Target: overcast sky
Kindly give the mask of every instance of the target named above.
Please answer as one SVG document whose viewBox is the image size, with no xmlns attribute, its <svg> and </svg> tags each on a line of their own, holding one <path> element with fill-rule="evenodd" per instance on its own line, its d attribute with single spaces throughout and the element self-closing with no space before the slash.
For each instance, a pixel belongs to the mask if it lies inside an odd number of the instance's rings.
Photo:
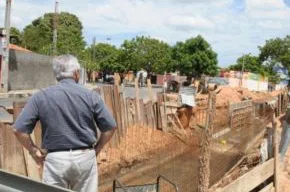
<svg viewBox="0 0 290 192">
<path fill-rule="evenodd" d="M 67 11 L 76 14 L 83 23 L 83 27 L 84 37 L 89 44 L 95 35 L 97 42 L 107 42 L 107 37 L 111 38 L 110 43 L 118 46 L 122 43 L 124 39 L 130 39 L 138 35 L 142 35 L 149 36 L 160 39 L 174 45 L 176 41 L 182 41 L 188 38 L 201 34 L 212 46 L 214 50 L 218 53 L 219 65 L 224 67 L 235 62 L 238 57 L 245 53 L 257 54 L 258 50 L 257 46 L 264 44 L 266 39 L 278 37 L 285 37 L 288 33 L 290 36 L 290 0 L 59 0 L 59 11 Z M 12 26 L 22 29 L 34 19 L 42 15 L 46 12 L 50 12 L 54 10 L 54 0 L 12 0 Z M 5 0 L 0 0 L 0 26 L 4 26 Z"/>
</svg>

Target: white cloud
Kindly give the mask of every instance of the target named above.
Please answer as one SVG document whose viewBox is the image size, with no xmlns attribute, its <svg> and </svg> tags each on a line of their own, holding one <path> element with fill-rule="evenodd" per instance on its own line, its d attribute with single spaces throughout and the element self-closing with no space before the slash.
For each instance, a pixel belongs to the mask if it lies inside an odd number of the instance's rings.
<svg viewBox="0 0 290 192">
<path fill-rule="evenodd" d="M 170 17 L 167 23 L 175 28 L 183 30 L 191 30 L 197 28 L 213 28 L 214 26 L 214 24 L 209 20 L 205 18 L 197 16 L 175 15 L 177 16 Z"/>
<path fill-rule="evenodd" d="M 215 51 L 218 52 L 220 64 L 224 66 L 235 62 L 236 58 L 245 53 L 251 52 L 255 55 L 258 51 L 257 46 L 263 44 L 267 38 L 282 37 L 289 33 L 290 29 L 289 23 L 290 13 L 290 8 L 286 6 L 283 0 L 244 0 L 245 7 L 237 11 L 233 7 L 238 0 L 130 0 L 104 0 L 100 1 L 86 0 L 60 0 L 59 7 L 59 11 L 68 11 L 77 15 L 83 23 L 85 38 L 89 40 L 95 35 L 99 41 L 104 41 L 105 37 L 112 37 L 111 43 L 119 45 L 126 38 L 131 38 L 136 35 L 149 35 L 168 42 L 171 44 L 200 34 L 206 38 L 212 45 Z M 46 12 L 53 12 L 54 8 L 54 0 L 44 0 L 40 1 L 32 0 L 14 0 L 12 6 L 12 25 L 22 29 L 34 19 L 42 15 Z M 0 26 L 4 21 L 4 10 L 5 2 L 0 0 Z"/>
</svg>

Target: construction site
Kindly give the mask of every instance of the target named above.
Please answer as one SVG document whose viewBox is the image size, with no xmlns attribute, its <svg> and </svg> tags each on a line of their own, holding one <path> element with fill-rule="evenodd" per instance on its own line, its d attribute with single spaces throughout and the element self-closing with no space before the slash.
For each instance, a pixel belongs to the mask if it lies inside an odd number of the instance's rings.
<svg viewBox="0 0 290 192">
<path fill-rule="evenodd" d="M 99 176 L 99 191 L 103 192 L 116 191 L 157 191 L 180 191 L 184 192 L 221 191 L 276 191 L 279 173 L 277 169 L 279 145 L 283 138 L 281 125 L 274 124 L 275 119 L 287 122 L 289 117 L 285 116 L 289 100 L 288 91 L 284 89 L 271 92 L 251 92 L 244 88 L 232 88 L 228 86 L 219 86 L 213 89 L 209 88 L 206 93 L 194 92 L 199 89 L 193 86 L 181 87 L 179 92 L 168 92 L 153 88 L 149 79 L 146 87 L 140 88 L 136 79 L 134 86 L 129 88 L 135 93 L 125 97 L 127 89 L 122 86 L 116 85 L 88 86 L 100 94 L 116 120 L 118 129 L 109 144 L 101 153 L 98 158 Z M 0 137 L 0 163 L 1 169 L 13 173 L 23 175 L 35 180 L 41 181 L 41 170 L 37 169 L 36 165 L 25 149 L 20 145 L 15 137 L 11 126 L 24 106 L 25 102 L 32 93 L 28 91 L 10 92 L 6 106 L 2 106 L 6 114 L 6 121 L 1 122 Z M 33 141 L 41 148 L 41 127 L 39 123 L 32 134 Z M 195 106 L 183 105 L 185 95 L 188 99 L 184 102 L 195 99 Z"/>
<path fill-rule="evenodd" d="M 264 75 L 244 70 L 247 64 L 242 57 L 242 69 L 222 71 L 217 65 L 217 53 L 209 53 L 215 56 L 215 67 L 215 75 L 199 73 L 195 69 L 187 73 L 187 67 L 182 73 L 176 69 L 170 74 L 166 68 L 162 73 L 155 72 L 149 75 L 149 71 L 153 68 L 151 62 L 145 62 L 149 67 L 148 73 L 141 67 L 123 69 L 116 60 L 116 67 L 110 71 L 106 65 L 101 73 L 100 66 L 104 65 L 115 57 L 126 59 L 120 52 L 112 57 L 100 55 L 109 59 L 92 70 L 89 65 L 83 64 L 78 72 L 80 73 L 79 84 L 99 95 L 116 121 L 117 128 L 111 140 L 97 156 L 98 176 L 98 192 L 288 192 L 290 185 L 290 152 L 288 148 L 290 137 L 290 96 L 288 88 L 289 78 L 285 78 L 287 83 L 274 84 Z M 45 15 L 51 17 L 49 21 L 53 43 L 51 47 L 42 47 L 48 54 L 35 51 L 10 43 L 10 18 L 11 0 L 6 0 L 5 28 L 0 28 L 0 192 L 69 192 L 70 190 L 43 183 L 43 167 L 39 168 L 30 153 L 21 144 L 15 136 L 13 124 L 33 94 L 57 83 L 53 72 L 52 61 L 58 53 L 57 32 L 60 15 L 56 2 L 55 13 Z M 43 131 L 39 121 L 30 136 L 37 148 L 42 149 Z M 82 63 L 86 62 L 84 54 L 89 53 L 90 62 L 96 62 L 96 51 L 92 46 L 97 46 L 94 38 L 93 45 L 85 47 L 85 41 L 81 49 Z M 130 45 L 126 39 L 119 51 L 124 51 L 125 45 L 134 46 L 139 39 L 142 48 L 147 37 L 137 38 Z M 186 43 L 195 41 L 202 45 L 203 38 L 199 35 Z M 97 79 L 96 74 L 102 74 L 104 80 Z M 149 36 L 147 40 L 152 44 L 156 42 Z M 140 51 L 142 60 L 144 52 L 149 51 L 145 49 Z M 168 58 L 157 63 L 161 66 Z M 209 44 L 205 49 L 207 53 L 211 48 Z M 171 47 L 160 43 L 172 52 Z M 33 22 L 39 23 L 44 16 Z M 110 48 L 117 52 L 119 50 L 113 46 Z M 169 62 L 165 64 L 165 68 L 174 62 Z M 195 67 L 200 70 L 203 63 Z M 175 51 L 182 43 L 178 42 Z M 66 26 L 72 23 L 64 21 Z M 66 54 L 71 52 L 62 50 Z M 96 128 L 99 134 L 100 129 Z"/>
</svg>

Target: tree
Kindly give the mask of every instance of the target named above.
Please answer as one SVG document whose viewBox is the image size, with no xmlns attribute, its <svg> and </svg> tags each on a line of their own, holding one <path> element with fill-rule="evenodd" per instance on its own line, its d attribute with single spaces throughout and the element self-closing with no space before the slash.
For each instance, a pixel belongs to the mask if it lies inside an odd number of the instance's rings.
<svg viewBox="0 0 290 192">
<path fill-rule="evenodd" d="M 166 43 L 152 38 L 143 36 L 139 37 L 138 36 L 129 41 L 125 40 L 121 46 L 121 50 L 120 61 L 122 62 L 126 69 L 137 70 L 142 68 L 148 71 L 149 75 L 153 72 L 161 74 L 167 71 L 167 72 L 171 71 L 172 67 L 171 50 L 170 46 Z"/>
<path fill-rule="evenodd" d="M 250 72 L 258 74 L 265 75 L 266 73 L 265 67 L 264 67 L 259 59 L 260 58 L 256 56 L 252 56 L 251 54 L 247 54 L 237 59 L 236 64 L 228 66 L 230 70 L 240 71 L 244 70 L 246 72 Z M 243 66 L 244 64 L 244 68 Z"/>
<path fill-rule="evenodd" d="M 98 71 L 100 68 L 100 67 L 92 58 L 91 49 L 90 51 L 87 47 L 87 49 L 83 50 L 82 54 L 80 56 L 80 63 L 86 70 L 88 81 L 90 82 L 92 81 L 91 76 L 94 71 Z"/>
<path fill-rule="evenodd" d="M 12 27 L 10 29 L 10 43 L 17 45 L 21 45 L 22 43 L 22 35 L 20 31 L 21 30 L 16 29 L 18 28 Z"/>
<path fill-rule="evenodd" d="M 260 51 L 260 53 L 259 57 L 261 61 L 266 63 L 267 64 L 272 65 L 270 64 L 280 63 L 285 67 L 289 69 L 290 69 L 290 36 L 286 36 L 285 38 L 278 38 L 267 40 L 265 45 L 259 47 Z"/>
<path fill-rule="evenodd" d="M 290 36 L 286 36 L 285 38 L 278 38 L 267 40 L 264 46 L 260 46 L 259 48 L 260 52 L 259 58 L 265 67 L 267 73 L 269 77 L 269 81 L 276 83 L 280 81 L 279 77 L 273 69 L 274 69 L 274 67 L 281 64 L 284 67 L 290 71 Z"/>
<path fill-rule="evenodd" d="M 57 53 L 60 54 L 65 54 L 69 53 L 77 56 L 81 55 L 85 47 L 85 43 L 82 34 L 82 25 L 77 16 L 66 12 L 63 12 L 58 15 L 58 30 Z M 52 54 L 53 25 L 53 21 L 54 13 L 45 13 L 44 16 L 32 21 L 32 23 L 25 27 L 23 33 L 23 45 L 29 49 L 35 52 L 45 54 Z"/>
<path fill-rule="evenodd" d="M 175 69 L 181 72 L 181 74 L 187 75 L 191 75 L 199 77 L 203 74 L 207 75 L 214 76 L 218 73 L 218 66 L 217 55 L 212 49 L 210 45 L 202 36 L 198 35 L 197 37 L 189 39 L 184 42 L 177 42 L 173 49 L 172 56 L 175 61 L 174 69 Z"/>
<path fill-rule="evenodd" d="M 114 46 L 109 44 L 104 43 L 100 43 L 93 46 L 89 49 L 93 61 L 99 66 L 101 70 L 105 70 L 111 72 L 118 72 L 123 70 L 123 66 L 122 65 L 118 63 L 119 54 L 119 50 Z"/>
</svg>

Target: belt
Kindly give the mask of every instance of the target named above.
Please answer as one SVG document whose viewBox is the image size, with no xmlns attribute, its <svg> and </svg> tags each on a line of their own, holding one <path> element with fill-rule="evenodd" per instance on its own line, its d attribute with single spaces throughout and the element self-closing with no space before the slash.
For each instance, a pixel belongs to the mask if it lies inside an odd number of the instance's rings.
<svg viewBox="0 0 290 192">
<path fill-rule="evenodd" d="M 49 149 L 48 148 L 47 153 L 58 152 L 72 151 L 79 150 L 94 149 L 94 146 L 88 146 L 84 147 L 80 147 L 74 148 L 58 149 Z"/>
</svg>

